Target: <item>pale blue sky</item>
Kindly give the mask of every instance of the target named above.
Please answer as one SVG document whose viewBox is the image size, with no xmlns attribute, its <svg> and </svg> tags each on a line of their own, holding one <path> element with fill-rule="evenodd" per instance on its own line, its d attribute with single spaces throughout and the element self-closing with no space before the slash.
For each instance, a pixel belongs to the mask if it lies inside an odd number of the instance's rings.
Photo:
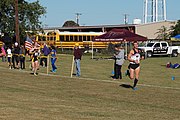
<svg viewBox="0 0 180 120">
<path fill-rule="evenodd" d="M 142 20 L 143 22 L 143 6 L 144 0 L 39 0 L 41 5 L 47 8 L 47 12 L 46 17 L 42 17 L 41 20 L 43 24 L 48 26 L 49 27 L 59 27 L 63 25 L 65 21 L 69 20 L 73 20 L 76 21 L 76 17 L 75 13 L 81 13 L 80 18 L 79 24 L 82 25 L 109 25 L 124 24 L 124 14 L 128 14 L 128 22 L 130 25 L 133 21 L 133 19 L 138 18 Z M 166 0 L 167 14 L 167 20 L 176 20 L 180 19 L 180 9 L 179 4 L 180 6 L 180 0 Z M 34 0 L 26 0 L 29 1 L 36 1 Z"/>
</svg>

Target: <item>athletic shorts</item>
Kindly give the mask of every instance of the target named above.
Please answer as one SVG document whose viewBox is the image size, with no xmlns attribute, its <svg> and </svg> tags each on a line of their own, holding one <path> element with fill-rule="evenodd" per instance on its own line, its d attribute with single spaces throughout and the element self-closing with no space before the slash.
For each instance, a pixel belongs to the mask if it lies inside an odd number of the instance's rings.
<svg viewBox="0 0 180 120">
<path fill-rule="evenodd" d="M 11 62 L 11 57 L 8 57 L 8 62 Z"/>
<path fill-rule="evenodd" d="M 32 62 L 38 61 L 37 57 L 34 57 L 32 60 Z"/>
<path fill-rule="evenodd" d="M 141 65 L 139 64 L 129 64 L 128 68 L 130 69 L 130 68 L 135 70 L 136 69 Z"/>
</svg>

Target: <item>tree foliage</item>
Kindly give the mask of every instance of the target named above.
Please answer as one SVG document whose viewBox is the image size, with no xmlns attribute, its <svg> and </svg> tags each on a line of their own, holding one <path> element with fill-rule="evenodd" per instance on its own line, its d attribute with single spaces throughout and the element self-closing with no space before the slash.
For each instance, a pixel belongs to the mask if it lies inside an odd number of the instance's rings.
<svg viewBox="0 0 180 120">
<path fill-rule="evenodd" d="M 178 20 L 176 25 L 171 27 L 172 31 L 171 35 L 172 37 L 177 35 L 180 34 L 180 20 Z"/>
<path fill-rule="evenodd" d="M 24 35 L 25 33 L 25 31 L 34 31 L 41 28 L 41 24 L 42 24 L 39 19 L 40 17 L 46 13 L 46 8 L 40 5 L 39 0 L 35 1 L 36 2 L 31 2 L 31 3 L 24 0 L 18 0 L 18 8 L 19 26 L 20 36 Z M 1 32 L 6 33 L 14 34 L 15 32 L 15 0 L 1 0 L 0 5 L 0 28 Z"/>
<path fill-rule="evenodd" d="M 170 30 L 166 28 L 168 27 L 163 26 L 162 25 L 160 29 L 158 29 L 158 31 L 154 34 L 158 34 L 157 35 L 156 39 L 163 40 L 168 40 L 170 37 Z"/>
<path fill-rule="evenodd" d="M 63 27 L 75 27 L 80 26 L 78 24 L 71 20 L 67 21 L 63 24 Z"/>
</svg>

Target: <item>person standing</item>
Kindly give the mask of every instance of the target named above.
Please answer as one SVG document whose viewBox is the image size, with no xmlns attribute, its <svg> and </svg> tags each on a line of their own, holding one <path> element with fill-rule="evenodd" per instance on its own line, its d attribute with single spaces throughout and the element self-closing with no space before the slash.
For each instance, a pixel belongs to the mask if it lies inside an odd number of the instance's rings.
<svg viewBox="0 0 180 120">
<path fill-rule="evenodd" d="M 141 57 L 141 52 L 138 48 L 138 43 L 135 41 L 133 44 L 133 48 L 128 55 L 128 59 L 130 63 L 129 66 L 128 65 L 130 75 L 129 76 L 132 81 L 134 78 L 134 83 L 132 87 L 134 89 L 132 90 L 137 90 L 137 87 L 136 86 L 139 80 L 140 66 L 140 60 L 145 58 L 142 56 Z M 134 77 L 135 75 L 135 79 Z"/>
<path fill-rule="evenodd" d="M 5 62 L 6 60 L 6 56 L 5 45 L 4 42 L 1 48 L 0 58 L 1 56 L 2 58 L 2 62 Z"/>
<path fill-rule="evenodd" d="M 21 45 L 20 50 L 19 59 L 20 57 L 20 67 L 21 69 L 25 69 L 25 50 L 24 45 Z"/>
<path fill-rule="evenodd" d="M 51 50 L 52 48 L 51 53 L 51 62 L 52 68 L 52 72 L 56 72 L 57 71 L 57 67 L 56 67 L 55 63 L 57 59 L 56 55 L 57 53 L 57 52 L 54 46 L 51 46 Z"/>
<path fill-rule="evenodd" d="M 44 43 L 42 51 L 43 55 L 42 53 L 43 56 L 41 56 L 41 60 L 40 65 L 45 66 L 43 67 L 47 67 L 47 59 L 50 52 L 51 52 L 46 43 Z"/>
<path fill-rule="evenodd" d="M 9 69 L 12 69 L 12 63 L 11 65 L 12 61 L 12 52 L 10 48 L 11 47 L 8 47 L 7 52 L 7 56 Z"/>
<path fill-rule="evenodd" d="M 78 78 L 81 74 L 80 65 L 80 61 L 82 56 L 82 52 L 80 48 L 79 49 L 79 45 L 80 44 L 76 43 L 74 49 L 74 60 L 76 68 L 76 75 Z"/>
<path fill-rule="evenodd" d="M 118 79 L 122 79 L 122 72 L 121 71 L 122 65 L 124 62 L 124 50 L 122 46 L 120 44 L 116 44 L 115 47 L 115 51 L 114 58 L 115 56 L 114 70 L 114 78 L 113 76 L 114 80 Z"/>
<path fill-rule="evenodd" d="M 13 55 L 12 58 L 13 68 L 15 69 L 19 69 L 19 58 L 20 48 L 17 42 L 16 41 L 12 50 Z"/>
</svg>

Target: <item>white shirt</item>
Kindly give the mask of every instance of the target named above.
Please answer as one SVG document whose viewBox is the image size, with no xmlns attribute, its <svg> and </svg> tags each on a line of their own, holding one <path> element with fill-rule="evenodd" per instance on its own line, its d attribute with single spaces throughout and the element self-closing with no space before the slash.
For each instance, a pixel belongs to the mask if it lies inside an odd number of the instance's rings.
<svg viewBox="0 0 180 120">
<path fill-rule="evenodd" d="M 7 57 L 12 57 L 12 54 L 11 49 L 7 49 Z"/>
</svg>

